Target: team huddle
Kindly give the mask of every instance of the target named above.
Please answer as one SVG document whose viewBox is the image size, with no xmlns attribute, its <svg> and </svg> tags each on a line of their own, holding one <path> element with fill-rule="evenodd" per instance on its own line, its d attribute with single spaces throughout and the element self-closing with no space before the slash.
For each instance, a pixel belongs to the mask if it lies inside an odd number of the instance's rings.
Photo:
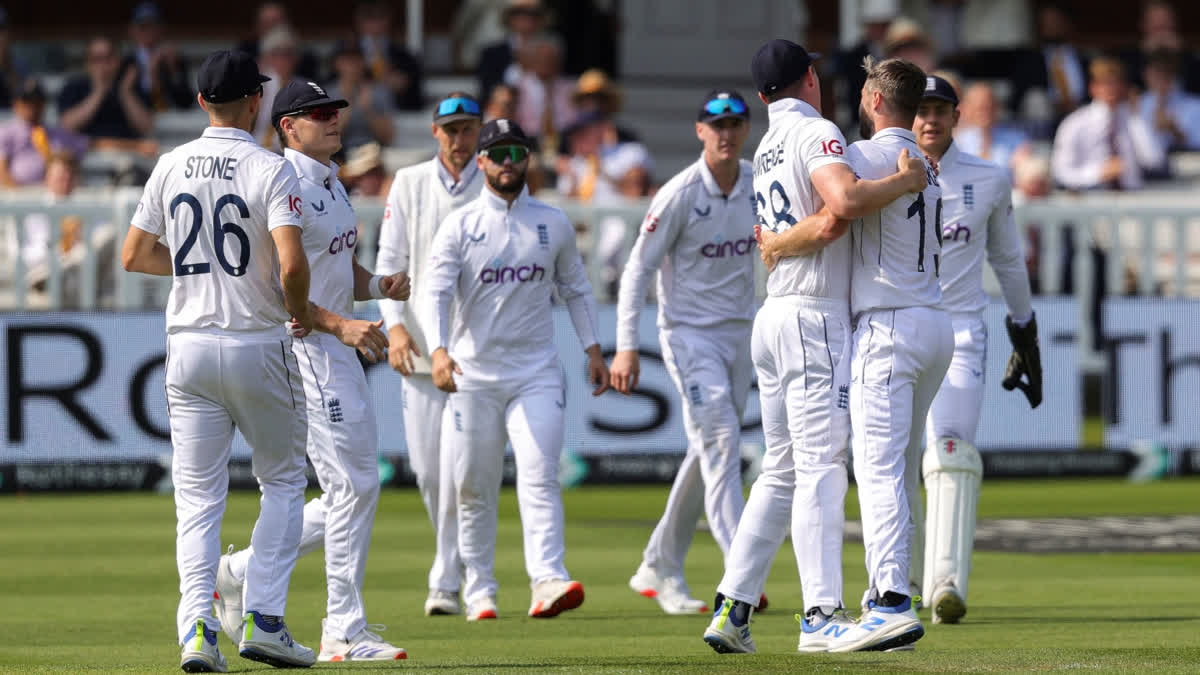
<svg viewBox="0 0 1200 675">
<path fill-rule="evenodd" d="M 397 172 L 387 202 L 374 274 L 355 261 L 356 219 L 331 157 L 340 148 L 339 111 L 349 105 L 311 83 L 291 83 L 276 97 L 270 114 L 284 156 L 262 149 L 246 131 L 259 113 L 263 80 L 251 58 L 238 52 L 216 52 L 200 67 L 198 100 L 211 119 L 202 137 L 162 156 L 147 184 L 121 253 L 126 270 L 173 277 L 168 305 L 166 385 L 172 435 L 180 598 L 177 627 L 184 672 L 226 672 L 216 635 L 223 629 L 243 657 L 280 667 L 407 657 L 368 626 L 361 588 L 379 490 L 375 413 L 358 356 L 387 362 L 403 376 L 404 439 L 437 542 L 424 610 L 427 615 L 464 614 L 468 622 L 498 618 L 493 566 L 504 447 L 513 448 L 532 617 L 551 618 L 583 604 L 584 587 L 567 573 L 558 462 L 564 434 L 565 383 L 553 339 L 551 298 L 566 307 L 587 360 L 594 395 L 631 392 L 639 385 L 638 318 L 650 277 L 657 273 L 659 338 L 665 363 L 681 397 L 688 449 L 630 587 L 674 615 L 709 612 L 685 582 L 682 567 L 700 516 L 705 516 L 726 563 L 704 640 L 718 652 L 754 652 L 749 617 L 766 608 L 765 578 L 789 528 L 805 605 L 798 648 L 800 652 L 909 649 L 925 633 L 915 610 L 928 592 L 935 622 L 956 623 L 964 616 L 982 462 L 972 443 L 982 404 L 985 342 L 982 265 L 985 255 L 1001 283 L 1014 350 L 1002 385 L 1041 403 L 1041 369 L 1029 285 L 1013 220 L 1007 172 L 952 145 L 958 95 L 949 83 L 899 59 L 864 63 L 863 140 L 849 147 L 836 125 L 820 117 L 820 88 L 810 55 L 796 43 L 773 39 L 757 52 L 750 68 L 770 125 L 751 163 L 740 158 L 750 125 L 749 105 L 735 90 L 715 90 L 705 97 L 695 124 L 703 155 L 662 187 L 650 206 L 620 281 L 616 356 L 606 366 L 597 335 L 595 302 L 567 215 L 529 195 L 524 177 L 534 142 L 510 119 L 487 121 L 474 97 L 455 92 L 438 103 L 431 128 L 440 150 L 432 160 Z M 248 440 L 263 499 L 249 549 L 221 554 L 220 541 L 234 428 Z M 295 641 L 284 620 L 289 579 L 298 557 L 324 547 L 328 595 L 319 654 Z M 868 584 L 857 621 L 844 610 L 842 568 L 844 505 L 851 459 L 861 504 Z M 739 436 L 747 395 L 757 375 L 766 451 L 760 476 L 743 499 Z M 755 314 L 754 247 L 768 268 L 766 300 Z M 354 320 L 353 301 L 379 299 L 382 322 Z M 323 495 L 304 505 L 306 454 L 316 471 Z M 195 176 L 185 168 L 199 159 L 226 169 Z"/>
</svg>

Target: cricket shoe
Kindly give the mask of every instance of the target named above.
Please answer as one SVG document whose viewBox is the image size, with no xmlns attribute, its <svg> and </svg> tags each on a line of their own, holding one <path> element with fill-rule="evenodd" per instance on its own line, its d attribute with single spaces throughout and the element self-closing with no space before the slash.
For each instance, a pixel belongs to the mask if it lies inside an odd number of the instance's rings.
<svg viewBox="0 0 1200 675">
<path fill-rule="evenodd" d="M 857 625 L 842 608 L 835 609 L 832 615 L 826 615 L 819 607 L 815 607 L 805 616 L 796 613 L 795 618 L 802 626 L 797 649 L 801 653 L 822 652 L 827 651 L 835 639 L 847 633 Z"/>
<path fill-rule="evenodd" d="M 462 610 L 457 592 L 438 590 L 430 590 L 424 605 L 424 612 L 426 616 L 449 615 L 457 615 L 462 613 Z"/>
<path fill-rule="evenodd" d="M 529 616 L 536 618 L 549 618 L 557 616 L 565 611 L 576 609 L 584 602 L 584 588 L 579 581 L 552 580 L 538 583 L 533 589 Z"/>
<path fill-rule="evenodd" d="M 925 607 L 922 596 L 921 588 L 914 583 L 910 582 L 908 589 L 908 594 L 912 601 L 913 605 L 915 611 L 919 611 Z M 860 607 L 862 615 L 866 614 L 870 611 L 871 601 L 875 599 L 875 590 L 868 588 L 863 594 Z"/>
<path fill-rule="evenodd" d="M 466 620 L 472 622 L 484 620 L 493 620 L 498 618 L 498 613 L 495 598 L 491 596 L 487 596 L 479 600 L 469 603 L 466 616 Z"/>
<path fill-rule="evenodd" d="M 197 619 L 184 640 L 182 649 L 180 666 L 183 671 L 190 673 L 213 672 L 223 673 L 227 671 L 227 663 L 217 646 L 217 633 L 207 628 L 203 619 Z"/>
<path fill-rule="evenodd" d="M 301 667 L 310 667 L 316 662 L 316 656 L 313 650 L 294 641 L 282 617 L 263 615 L 256 611 L 246 613 L 244 621 L 244 630 L 239 647 L 240 656 L 247 659 L 264 663 L 278 668 Z"/>
<path fill-rule="evenodd" d="M 369 625 L 358 633 L 354 638 L 347 640 L 332 637 L 326 630 L 326 622 L 322 619 L 322 635 L 318 660 L 324 662 L 381 661 L 403 660 L 407 658 L 406 650 L 389 643 L 370 629 L 385 630 L 382 625 Z"/>
<path fill-rule="evenodd" d="M 888 592 L 878 601 L 872 601 L 868 612 L 861 617 L 853 629 L 838 637 L 834 638 L 827 651 L 835 653 L 855 651 L 887 651 L 912 644 L 924 636 L 924 630 L 914 608 L 910 597 Z M 887 602 L 887 606 L 880 603 Z"/>
<path fill-rule="evenodd" d="M 661 576 L 643 563 L 629 581 L 630 588 L 642 596 L 656 600 L 665 613 L 672 615 L 700 614 L 709 612 L 707 605 L 703 601 L 690 597 L 690 590 L 682 576 Z"/>
<path fill-rule="evenodd" d="M 945 623 L 950 624 L 957 624 L 966 613 L 967 609 L 965 601 L 951 582 L 937 588 L 932 596 L 933 616 L 933 624 Z"/>
<path fill-rule="evenodd" d="M 702 636 L 705 642 L 718 653 L 756 653 L 756 646 L 750 632 L 750 617 L 754 610 L 750 604 L 732 599 L 718 593 L 715 600 L 716 608 L 712 620 Z"/>
<path fill-rule="evenodd" d="M 236 645 L 242 636 L 243 610 L 243 584 L 236 579 L 231 570 L 231 557 L 235 548 L 230 544 L 226 554 L 221 556 L 216 579 L 216 588 L 214 594 L 214 611 L 225 633 Z"/>
</svg>

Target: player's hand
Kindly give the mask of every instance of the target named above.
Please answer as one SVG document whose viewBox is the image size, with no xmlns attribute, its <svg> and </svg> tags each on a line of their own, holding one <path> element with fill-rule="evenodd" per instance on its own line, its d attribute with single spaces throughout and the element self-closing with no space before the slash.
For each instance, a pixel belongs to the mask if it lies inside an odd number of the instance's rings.
<svg viewBox="0 0 1200 675">
<path fill-rule="evenodd" d="M 462 370 L 450 356 L 445 348 L 439 348 L 432 353 L 432 375 L 434 383 L 440 390 L 450 393 L 456 392 L 457 388 L 453 376 L 455 374 L 462 374 Z"/>
<path fill-rule="evenodd" d="M 593 396 L 599 396 L 610 389 L 610 374 L 608 368 L 604 361 L 599 345 L 592 345 L 587 351 L 589 357 L 588 362 L 589 381 L 596 386 L 593 392 Z"/>
<path fill-rule="evenodd" d="M 780 257 L 775 245 L 775 240 L 779 235 L 771 230 L 764 228 L 760 225 L 756 224 L 754 229 L 755 233 L 755 238 L 759 248 L 761 258 L 768 271 L 772 271 L 777 264 Z"/>
<path fill-rule="evenodd" d="M 380 289 L 387 299 L 399 301 L 405 301 L 409 299 L 411 290 L 409 276 L 405 273 L 401 272 L 388 276 L 382 277 L 379 283 Z"/>
<path fill-rule="evenodd" d="M 389 331 L 389 341 L 388 360 L 392 368 L 404 376 L 408 376 L 414 373 L 413 356 L 421 356 L 419 349 L 407 329 L 402 325 L 395 325 Z"/>
<path fill-rule="evenodd" d="M 306 337 L 314 328 L 315 320 L 311 302 L 309 302 L 298 312 L 293 315 L 289 323 L 289 333 L 294 337 Z M 291 324 L 296 325 L 293 330 Z"/>
<path fill-rule="evenodd" d="M 1119 179 L 1123 170 L 1122 160 L 1118 157 L 1110 157 L 1102 166 L 1100 179 L 1102 183 L 1107 183 Z"/>
<path fill-rule="evenodd" d="M 640 376 L 640 360 L 638 350 L 620 350 L 614 356 L 610 370 L 611 387 L 622 394 L 629 395 L 637 387 Z"/>
<path fill-rule="evenodd" d="M 902 149 L 897 160 L 898 171 L 906 180 L 906 191 L 913 193 L 921 192 L 929 185 L 925 163 L 921 158 L 911 157 L 906 149 Z"/>
<path fill-rule="evenodd" d="M 351 320 L 342 321 L 338 326 L 336 336 L 342 343 L 355 348 L 371 363 L 387 358 L 388 339 L 382 330 L 383 323 L 382 319 L 374 322 L 363 320 Z"/>
<path fill-rule="evenodd" d="M 1017 326 L 1009 315 L 1005 320 L 1006 328 L 1014 349 L 1006 368 L 1005 376 L 1001 383 L 1004 390 L 1020 389 L 1033 409 L 1039 406 L 1042 400 L 1042 371 L 1037 333 L 1036 317 L 1032 317 L 1025 326 Z"/>
</svg>

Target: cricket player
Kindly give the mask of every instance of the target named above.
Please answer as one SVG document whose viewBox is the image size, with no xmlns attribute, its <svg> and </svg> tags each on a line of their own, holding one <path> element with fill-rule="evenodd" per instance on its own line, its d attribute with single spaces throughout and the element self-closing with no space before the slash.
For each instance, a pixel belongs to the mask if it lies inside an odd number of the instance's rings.
<svg viewBox="0 0 1200 675">
<path fill-rule="evenodd" d="M 350 105 L 344 100 L 332 98 L 316 83 L 296 81 L 286 84 L 274 98 L 271 117 L 286 158 L 299 178 L 305 209 L 304 247 L 312 273 L 310 299 L 314 305 L 314 332 L 291 343 L 305 387 L 309 427 L 307 449 L 324 494 L 305 505 L 300 556 L 324 547 L 328 592 L 326 617 L 323 621 L 319 661 L 370 661 L 406 659 L 406 653 L 367 628 L 362 586 L 379 489 L 375 417 L 364 371 L 356 358 L 356 349 L 372 362 L 385 357 L 387 342 L 380 323 L 351 319 L 354 300 L 408 297 L 408 280 L 403 274 L 376 277 L 356 262 L 357 220 L 330 157 L 341 148 L 340 110 Z M 234 638 L 240 630 L 241 592 L 252 548 L 234 553 L 222 557 L 217 578 L 217 611 L 224 630 Z"/>
<path fill-rule="evenodd" d="M 526 568 L 532 584 L 531 617 L 552 617 L 583 604 L 584 586 L 570 579 L 564 565 L 564 519 L 558 473 L 564 431 L 565 385 L 553 338 L 551 296 L 556 290 L 569 312 L 577 335 L 588 356 L 588 372 L 597 396 L 608 389 L 609 374 L 595 336 L 595 305 L 569 218 L 560 210 L 530 197 L 524 183 L 532 142 L 515 122 L 502 118 L 485 123 L 480 133 L 478 167 L 485 174 L 486 188 L 476 200 L 450 214 L 434 236 L 424 294 L 429 295 L 427 324 L 435 385 L 450 395 L 442 435 L 445 451 L 451 454 L 459 523 L 459 550 L 465 569 L 464 597 L 468 621 L 495 619 L 498 584 L 493 572 L 499 490 L 506 442 L 512 445 L 517 467 L 517 494 L 523 531 Z M 452 322 L 450 303 L 458 302 Z"/>
<path fill-rule="evenodd" d="M 849 320 L 850 246 L 841 221 L 872 213 L 907 192 L 925 189 L 925 162 L 904 153 L 891 157 L 891 166 L 902 170 L 877 180 L 857 180 L 845 157 L 845 140 L 835 124 L 820 117 L 820 87 L 811 56 L 802 46 L 785 40 L 771 40 L 758 50 L 750 67 L 761 99 L 768 108 L 769 127 L 754 156 L 754 197 L 761 228 L 791 239 L 790 230 L 811 238 L 811 248 L 773 261 L 767 281 L 768 298 L 754 320 L 752 356 L 758 377 L 766 448 L 761 475 L 757 478 L 736 531 L 718 592 L 714 616 L 703 637 L 719 653 L 756 651 L 748 623 L 774 557 L 786 534 L 789 519 L 805 604 L 799 650 L 824 651 L 833 636 L 853 625 L 842 609 L 841 548 L 847 480 L 849 358 L 851 329 Z M 824 206 L 832 217 L 817 214 Z"/>
<path fill-rule="evenodd" d="M 933 623 L 957 623 L 966 612 L 967 587 L 983 463 L 974 442 L 984 394 L 987 333 L 982 314 L 989 301 L 981 283 L 985 256 L 996 275 L 1009 311 L 1005 324 L 1014 349 L 1002 386 L 1010 390 L 1019 386 L 1033 408 L 1040 404 L 1042 393 L 1040 356 L 1028 274 L 1012 213 L 1010 180 L 1005 168 L 962 151 L 951 139 L 959 117 L 957 93 L 951 84 L 941 77 L 929 75 L 913 128 L 922 151 L 939 164 L 938 183 L 942 191 L 940 279 L 944 309 L 949 312 L 954 334 L 954 352 L 948 371 L 929 409 L 923 457 L 908 457 L 905 484 L 914 523 L 910 581 L 919 589 L 931 591 Z M 928 509 L 924 518 L 919 482 L 923 473 Z"/>
<path fill-rule="evenodd" d="M 621 280 L 617 311 L 617 351 L 611 366 L 613 388 L 627 395 L 637 387 L 640 372 L 638 321 L 650 276 L 657 270 L 659 339 L 667 369 L 681 397 L 688 450 L 671 489 L 663 516 L 651 535 L 640 566 L 629 582 L 634 591 L 656 600 L 667 614 L 695 614 L 709 611 L 706 603 L 692 597 L 683 575 L 683 564 L 700 516 L 706 514 L 713 536 L 726 556 L 744 506 L 740 461 L 740 427 L 753 373 L 749 353 L 750 334 L 755 306 L 753 177 L 750 163 L 739 158 L 749 130 L 749 111 L 744 99 L 734 90 L 714 90 L 702 102 L 694 129 L 704 146 L 701 158 L 667 182 L 656 194 L 625 267 Z"/>
<path fill-rule="evenodd" d="M 389 365 L 403 376 L 403 418 L 409 459 L 435 533 L 435 555 L 428 579 L 429 592 L 424 607 L 425 615 L 461 614 L 459 598 L 462 563 L 458 553 L 456 511 L 450 457 L 440 452 L 442 419 L 447 394 L 434 386 L 429 358 L 430 332 L 423 327 L 418 299 L 405 303 L 388 300 L 379 301 L 381 313 L 389 329 Z M 431 132 L 438 143 L 438 155 L 428 162 L 398 170 L 389 192 L 381 229 L 376 267 L 380 273 L 407 272 L 418 290 L 424 288 L 429 267 L 428 254 L 435 232 L 450 212 L 478 198 L 484 181 L 474 157 L 482 121 L 481 106 L 472 96 L 456 91 L 440 101 L 435 109 Z"/>
<path fill-rule="evenodd" d="M 247 610 L 239 647 L 240 656 L 280 667 L 311 666 L 315 653 L 292 639 L 283 617 L 300 538 L 305 487 L 306 397 L 285 325 L 291 316 L 305 334 L 315 323 L 309 304 L 309 268 L 302 241 L 302 195 L 295 171 L 284 159 L 260 147 L 249 133 L 259 108 L 264 80 L 249 54 L 220 50 L 206 58 L 197 74 L 199 104 L 209 115 L 210 125 L 199 138 L 162 155 L 146 185 L 122 249 L 125 270 L 173 277 L 166 313 L 167 334 L 166 387 L 173 452 L 172 470 L 177 516 L 177 556 L 181 599 L 176 620 L 184 672 L 226 672 L 226 662 L 218 648 L 212 602 L 220 556 L 220 529 L 228 487 L 228 465 L 234 428 L 240 429 L 253 450 L 253 469 L 262 493 L 260 514 L 251 536 L 253 551 L 246 563 L 243 607 Z"/>
<path fill-rule="evenodd" d="M 852 260 L 851 314 L 855 323 L 851 354 L 850 417 L 852 425 L 852 454 L 860 503 L 869 582 L 865 602 L 868 610 L 853 628 L 830 641 L 829 652 L 906 648 L 925 634 L 909 591 L 911 516 L 905 491 L 906 459 L 919 453 L 926 414 L 950 363 L 954 341 L 949 315 L 941 308 L 942 294 L 938 276 L 941 250 L 941 191 L 930 167 L 925 191 L 896 200 L 872 216 L 860 219 L 851 226 Z M 926 74 L 914 64 L 895 58 L 876 63 L 869 57 L 863 62 L 866 75 L 860 110 L 863 140 L 853 145 L 847 153 L 856 173 L 866 179 L 889 173 L 902 149 L 921 156 L 911 128 L 926 87 Z"/>
</svg>

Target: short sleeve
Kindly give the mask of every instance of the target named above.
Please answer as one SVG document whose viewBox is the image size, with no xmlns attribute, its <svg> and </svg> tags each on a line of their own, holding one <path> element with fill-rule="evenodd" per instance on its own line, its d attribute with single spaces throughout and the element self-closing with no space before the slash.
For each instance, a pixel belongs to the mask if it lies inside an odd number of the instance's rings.
<svg viewBox="0 0 1200 675">
<path fill-rule="evenodd" d="M 168 163 L 172 160 L 169 154 L 161 157 L 152 172 L 143 189 L 142 195 L 131 221 L 131 225 L 149 233 L 161 237 L 165 232 L 165 215 L 163 205 L 163 189 Z"/>
<path fill-rule="evenodd" d="M 843 135 L 836 125 L 829 121 L 821 119 L 804 129 L 799 142 L 798 150 L 803 164 L 810 175 L 818 169 L 831 164 L 840 163 L 847 164 L 846 154 L 846 143 Z"/>
<path fill-rule="evenodd" d="M 284 226 L 303 227 L 301 190 L 299 181 L 291 164 L 287 161 L 279 161 L 277 169 L 270 178 L 267 193 L 267 227 L 268 231 Z"/>
</svg>

